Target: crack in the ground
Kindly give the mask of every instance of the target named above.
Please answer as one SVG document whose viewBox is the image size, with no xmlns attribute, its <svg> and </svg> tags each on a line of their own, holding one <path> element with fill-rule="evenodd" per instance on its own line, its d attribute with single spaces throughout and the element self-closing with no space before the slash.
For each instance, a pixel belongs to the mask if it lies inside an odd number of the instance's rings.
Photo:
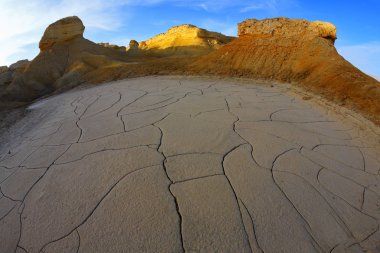
<svg viewBox="0 0 380 253">
<path fill-rule="evenodd" d="M 114 106 L 119 102 L 121 101 L 122 96 L 121 92 L 118 92 L 119 96 L 117 100 L 108 107 L 103 109 L 100 111 L 90 115 L 83 117 L 83 119 L 91 118 L 92 117 L 96 116 L 110 109 Z"/>
<path fill-rule="evenodd" d="M 93 214 L 104 200 L 121 181 L 126 178 L 130 175 L 142 170 L 162 165 L 160 164 L 155 164 L 157 165 L 152 165 L 140 168 L 127 173 L 118 179 L 106 192 L 100 199 L 97 203 L 79 225 L 77 225 L 67 233 L 64 235 L 54 240 L 44 244 L 41 248 L 42 251 L 47 245 L 48 245 L 52 243 L 57 242 L 63 239 L 68 236 L 87 222 L 87 221 Z"/>
<path fill-rule="evenodd" d="M 326 191 L 340 199 L 348 205 L 357 211 L 372 219 L 373 220 L 377 221 L 376 217 L 375 217 L 370 214 L 366 212 L 364 211 L 366 210 L 361 210 L 350 203 L 346 200 L 340 196 L 332 192 L 324 186 L 324 185 L 320 180 L 320 172 L 317 177 L 317 179 L 322 188 Z M 331 172 L 331 171 L 325 168 L 320 169 L 323 170 L 327 170 Z"/>
<path fill-rule="evenodd" d="M 213 112 L 219 111 L 223 111 L 226 109 L 215 109 L 213 110 L 203 111 L 199 112 L 196 114 L 192 116 L 190 114 L 190 117 L 195 118 L 203 114 Z"/>
<path fill-rule="evenodd" d="M 232 184 L 225 171 L 225 165 L 224 167 L 225 159 L 226 157 L 237 149 L 243 145 L 245 145 L 245 143 L 243 144 L 241 144 L 234 147 L 225 154 L 222 159 L 222 165 L 223 173 L 229 185 L 234 196 L 234 198 L 236 202 L 237 208 L 239 212 L 242 225 L 242 227 L 245 233 L 246 239 L 249 245 L 250 251 L 253 252 L 252 247 L 250 243 L 249 237 L 245 227 L 244 224 L 242 212 L 239 204 L 239 200 L 236 192 Z"/>
<path fill-rule="evenodd" d="M 78 229 L 75 230 L 78 238 L 78 246 L 76 252 L 77 253 L 78 253 L 81 245 L 81 239 L 80 235 L 78 231 Z"/>
<path fill-rule="evenodd" d="M 347 201 L 343 198 L 336 194 L 332 192 L 324 186 L 322 182 L 320 182 L 319 176 L 320 172 L 317 177 L 317 179 L 322 188 L 327 192 L 328 192 L 332 195 L 338 198 L 346 204 L 360 213 L 366 216 L 376 223 L 376 229 L 372 232 L 368 234 L 365 238 L 360 240 L 360 239 L 354 236 L 355 239 L 360 241 L 352 244 L 348 247 L 354 246 L 352 245 L 360 244 L 367 240 L 377 232 L 378 232 L 380 227 L 379 222 L 375 217 L 368 213 L 363 210 L 361 210 L 356 207 L 352 205 Z M 323 168 L 321 170 L 325 169 L 327 168 Z"/>
<path fill-rule="evenodd" d="M 122 116 L 136 114 L 149 111 L 160 109 L 179 102 L 183 99 L 187 97 L 188 95 L 192 93 L 193 92 L 186 92 L 183 96 L 177 99 L 173 102 L 165 105 L 164 106 L 156 107 L 151 109 L 143 110 L 135 112 L 127 113 L 122 115 Z"/>
<path fill-rule="evenodd" d="M 21 206 L 22 204 L 22 208 L 21 212 L 19 212 L 20 231 L 19 236 L 17 241 L 17 245 L 19 245 L 21 239 L 22 231 L 22 215 L 24 210 L 25 204 L 25 200 L 34 187 L 35 187 L 46 174 L 56 161 L 68 151 L 71 146 L 71 143 L 64 152 L 60 155 L 49 165 L 45 171 L 32 185 L 25 194 L 22 200 Z"/>
<path fill-rule="evenodd" d="M 8 199 L 14 202 L 17 202 L 21 203 L 22 201 L 23 200 L 14 199 L 11 197 L 7 195 L 3 192 L 2 186 L 0 186 L 0 192 L 4 198 Z"/>
<path fill-rule="evenodd" d="M 194 155 L 218 155 L 222 156 L 225 154 L 221 153 L 207 152 L 190 152 L 186 153 L 178 153 L 173 155 L 169 155 L 165 157 L 167 158 L 171 158 L 179 156 Z"/>
<path fill-rule="evenodd" d="M 132 101 L 123 106 L 116 112 L 116 116 L 119 117 L 120 117 L 120 115 L 121 111 L 137 101 L 145 96 L 149 94 L 148 92 L 144 91 L 144 94 L 139 96 Z"/>
<path fill-rule="evenodd" d="M 14 209 L 18 206 L 17 203 L 14 203 L 13 207 L 11 208 L 10 209 L 10 210 L 5 213 L 7 214 L 4 214 L 1 218 L 0 216 L 0 221 L 7 217 Z M 5 196 L 4 197 L 4 198 L 8 198 L 10 201 L 11 199 Z"/>
<path fill-rule="evenodd" d="M 352 178 L 345 175 L 341 173 L 338 173 L 336 170 L 326 167 L 318 162 L 313 160 L 313 159 L 304 154 L 302 150 L 307 149 L 306 147 L 302 147 L 299 152 L 300 155 L 309 161 L 318 166 L 322 167 L 330 172 L 339 176 L 355 184 L 364 188 L 366 188 L 370 186 L 371 185 L 364 185 L 359 182 L 353 180 Z M 330 159 L 335 162 L 339 165 L 344 167 L 345 166 L 349 168 L 350 169 L 355 170 L 361 173 L 367 174 L 372 176 L 375 175 L 370 173 L 362 170 L 358 170 L 357 168 L 354 168 L 343 163 L 339 161 L 333 159 L 328 156 L 325 155 L 318 152 L 314 151 L 315 152 L 319 155 L 328 159 Z M 313 151 L 311 150 L 309 149 L 309 151 Z"/>
<path fill-rule="evenodd" d="M 228 112 L 236 118 L 236 119 L 233 123 L 233 127 L 232 125 L 233 130 L 245 143 L 246 144 L 250 146 L 251 150 L 250 155 L 251 153 L 251 157 L 254 163 L 261 168 L 265 168 L 261 166 L 254 157 L 253 154 L 253 145 L 238 132 L 236 128 L 236 125 L 239 121 L 240 123 L 240 118 L 236 114 L 232 112 L 228 102 L 226 97 L 225 100 L 227 106 Z M 268 168 L 267 168 L 265 169 L 270 169 Z"/>
<path fill-rule="evenodd" d="M 167 159 L 167 158 L 163 151 L 161 151 L 163 136 L 164 135 L 162 130 L 159 126 L 153 125 L 160 131 L 161 135 L 160 139 L 159 144 L 157 147 L 157 151 L 163 155 L 164 159 L 162 162 L 162 165 L 166 176 L 169 181 L 171 182 L 168 186 L 168 190 L 173 198 L 176 209 L 177 215 L 178 213 L 179 223 L 179 231 L 180 239 L 182 250 L 182 252 L 186 252 L 184 245 L 183 228 L 183 224 L 182 226 L 183 220 L 177 198 L 173 192 L 172 193 L 171 186 L 173 185 L 173 181 L 170 177 L 168 173 L 167 168 L 165 162 Z"/>
<path fill-rule="evenodd" d="M 270 169 L 272 180 L 276 186 L 288 202 L 293 208 L 297 213 L 299 216 L 307 226 L 305 228 L 309 235 L 311 240 L 313 241 L 313 243 L 321 249 L 324 247 L 321 247 L 314 237 L 312 233 L 312 229 L 308 221 L 307 220 L 301 213 L 297 208 L 294 203 L 293 203 L 285 192 L 278 183 L 274 175 L 274 173 L 273 169 L 277 160 L 284 155 L 291 151 L 295 150 L 297 150 L 293 148 L 288 150 L 287 150 L 276 156 L 276 157 L 274 160 Z"/>
<path fill-rule="evenodd" d="M 159 119 L 153 122 L 145 124 L 145 125 L 140 126 L 136 128 L 130 129 L 128 131 L 126 130 L 126 126 L 125 122 L 123 118 L 125 118 L 123 117 L 128 115 L 124 115 L 120 116 L 120 118 L 123 123 L 124 128 L 124 132 L 128 132 L 136 130 L 149 126 L 153 125 L 163 120 L 171 114 L 169 113 L 166 114 L 166 115 Z"/>
<path fill-rule="evenodd" d="M 213 175 L 208 175 L 196 177 L 191 178 L 182 180 L 174 181 L 174 179 L 172 185 L 183 183 L 189 182 L 202 179 L 218 176 L 224 176 L 224 174 L 211 174 Z"/>
<path fill-rule="evenodd" d="M 253 231 L 253 235 L 256 245 L 256 246 L 258 249 L 260 253 L 264 253 L 264 252 L 261 246 L 260 245 L 260 244 L 257 237 L 257 233 L 255 227 L 254 220 L 251 214 L 245 204 L 241 199 L 239 199 L 242 204 L 242 205 L 246 211 L 250 219 Z"/>
<path fill-rule="evenodd" d="M 75 123 L 77 127 L 80 131 L 80 133 L 77 139 L 76 143 L 79 143 L 81 139 L 83 134 L 83 130 L 80 126 L 79 123 L 82 119 L 82 118 L 90 107 L 98 101 L 101 96 L 98 95 L 96 99 L 87 106 L 83 112 L 77 119 Z"/>
<path fill-rule="evenodd" d="M 110 151 L 120 151 L 124 150 L 135 149 L 143 147 L 147 147 L 148 148 L 153 149 L 155 148 L 150 148 L 149 145 L 155 145 L 153 144 L 148 144 L 146 145 L 137 145 L 129 147 L 123 148 L 105 148 L 92 152 L 86 154 L 77 159 L 68 161 L 66 162 L 56 163 L 55 161 L 54 165 L 63 165 L 73 163 L 80 161 L 89 156 L 100 153 Z"/>
<path fill-rule="evenodd" d="M 294 176 L 300 179 L 314 190 L 324 201 L 327 205 L 332 211 L 334 213 L 329 213 L 333 216 L 331 216 L 343 230 L 344 232 L 354 240 L 355 240 L 355 237 L 350 229 L 343 219 L 339 216 L 335 209 L 321 192 L 311 183 L 305 178 L 298 174 L 287 171 L 279 170 L 277 168 L 276 172 L 286 173 Z M 318 170 L 317 178 L 318 176 L 318 175 L 323 168 L 321 167 L 319 171 Z"/>
</svg>

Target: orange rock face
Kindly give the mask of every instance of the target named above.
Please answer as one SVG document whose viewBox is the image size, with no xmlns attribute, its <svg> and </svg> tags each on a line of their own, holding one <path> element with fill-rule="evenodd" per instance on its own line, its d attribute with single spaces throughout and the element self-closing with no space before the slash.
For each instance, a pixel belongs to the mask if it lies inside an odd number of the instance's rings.
<svg viewBox="0 0 380 253">
<path fill-rule="evenodd" d="M 42 51 L 46 50 L 52 47 L 55 43 L 67 41 L 72 39 L 76 37 L 83 37 L 83 33 L 85 28 L 81 20 L 75 16 L 67 17 L 59 20 L 52 24 L 47 27 L 41 40 L 40 39 L 39 47 Z"/>
</svg>

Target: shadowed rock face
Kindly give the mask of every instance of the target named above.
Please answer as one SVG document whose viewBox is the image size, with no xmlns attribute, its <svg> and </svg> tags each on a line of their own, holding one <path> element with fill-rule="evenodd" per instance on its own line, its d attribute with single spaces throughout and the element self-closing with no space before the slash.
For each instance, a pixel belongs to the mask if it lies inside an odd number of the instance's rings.
<svg viewBox="0 0 380 253">
<path fill-rule="evenodd" d="M 27 60 L 20 60 L 13 64 L 8 67 L 6 66 L 1 66 L 0 69 L 0 92 L 1 94 L 1 89 L 6 87 L 11 83 L 13 79 L 22 74 L 24 71 L 28 66 L 30 62 Z"/>
</svg>

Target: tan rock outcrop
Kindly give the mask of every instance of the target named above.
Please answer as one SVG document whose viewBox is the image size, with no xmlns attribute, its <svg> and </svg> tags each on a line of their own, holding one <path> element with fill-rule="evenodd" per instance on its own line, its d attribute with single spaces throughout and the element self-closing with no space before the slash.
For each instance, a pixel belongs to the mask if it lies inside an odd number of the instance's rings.
<svg viewBox="0 0 380 253">
<path fill-rule="evenodd" d="M 67 17 L 59 20 L 53 23 L 47 27 L 39 44 L 39 48 L 43 51 L 51 48 L 55 43 L 67 41 L 77 37 L 83 37 L 83 33 L 85 28 L 81 20 L 75 16 Z"/>
<path fill-rule="evenodd" d="M 238 24 L 238 36 L 250 35 L 260 37 L 266 37 L 277 36 L 288 37 L 299 36 L 305 39 L 308 38 L 320 37 L 330 39 L 333 41 L 337 38 L 336 33 L 336 28 L 333 24 L 326 22 L 317 21 L 311 22 L 301 19 L 276 18 L 272 19 L 263 19 L 265 20 L 248 19 Z"/>
<path fill-rule="evenodd" d="M 225 36 L 219 33 L 213 32 L 208 31 L 189 24 L 185 24 L 171 28 L 166 33 L 160 34 L 148 40 L 141 42 L 139 48 L 144 50 L 155 49 L 165 49 L 173 47 L 198 46 L 217 48 L 231 41 L 231 37 Z"/>
<path fill-rule="evenodd" d="M 233 40 L 234 38 L 215 32 L 211 32 L 197 27 L 193 25 L 186 24 L 171 28 L 165 33 L 160 34 L 150 39 L 139 43 L 139 49 L 148 54 L 159 56 L 165 56 L 176 55 L 174 56 L 189 55 L 194 56 L 206 54 L 216 49 L 217 49 Z"/>
</svg>

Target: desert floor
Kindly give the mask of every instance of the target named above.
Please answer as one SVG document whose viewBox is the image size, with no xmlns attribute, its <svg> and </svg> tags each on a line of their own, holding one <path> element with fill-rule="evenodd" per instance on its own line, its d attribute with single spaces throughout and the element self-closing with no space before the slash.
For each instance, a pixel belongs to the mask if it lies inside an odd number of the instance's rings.
<svg viewBox="0 0 380 253">
<path fill-rule="evenodd" d="M 233 81 L 175 77 L 145 77 L 78 89 L 41 100 L 29 106 L 27 115 L 10 128 L 2 137 L 0 147 L 0 252 L 221 252 L 360 252 L 367 250 L 377 251 L 380 246 L 380 161 L 379 136 L 347 117 L 340 115 L 332 109 L 292 93 L 286 87 Z"/>
</svg>

